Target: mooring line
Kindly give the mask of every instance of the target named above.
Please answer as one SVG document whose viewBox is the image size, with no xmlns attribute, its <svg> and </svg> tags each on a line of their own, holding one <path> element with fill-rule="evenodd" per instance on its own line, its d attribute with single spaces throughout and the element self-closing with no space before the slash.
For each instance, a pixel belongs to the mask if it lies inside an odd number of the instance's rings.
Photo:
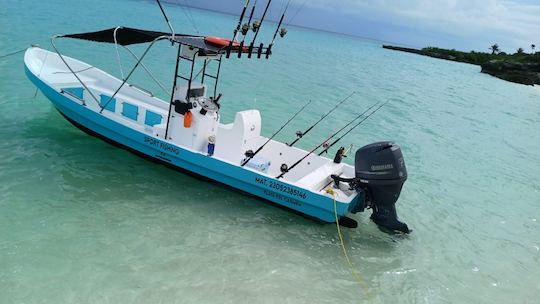
<svg viewBox="0 0 540 304">
<path fill-rule="evenodd" d="M 26 51 L 27 48 L 25 48 L 14 52 L 3 55 L 0 56 L 0 59 L 2 59 L 18 54 L 23 52 Z"/>
<path fill-rule="evenodd" d="M 27 47 L 24 48 L 10 53 L 9 53 L 2 55 L 0 55 L 0 59 L 2 59 L 18 54 L 23 52 L 27 50 L 29 48 Z M 30 44 L 30 47 L 39 47 L 39 44 Z"/>
<path fill-rule="evenodd" d="M 333 199 L 334 213 L 336 221 L 337 232 L 339 237 L 341 247 L 347 263 L 349 267 L 351 272 L 360 286 L 362 290 L 367 297 L 369 303 L 373 303 L 373 298 L 365 282 L 362 278 L 360 274 L 356 269 L 353 264 L 346 249 L 342 233 L 340 228 L 338 215 L 337 212 L 337 204 L 335 196 L 335 191 L 331 188 L 327 188 L 325 193 L 331 194 Z"/>
</svg>

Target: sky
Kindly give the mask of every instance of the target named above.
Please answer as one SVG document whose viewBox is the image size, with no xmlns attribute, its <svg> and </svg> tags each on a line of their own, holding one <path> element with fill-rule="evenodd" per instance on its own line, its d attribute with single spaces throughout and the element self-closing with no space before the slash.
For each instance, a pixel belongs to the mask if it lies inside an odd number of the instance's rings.
<svg viewBox="0 0 540 304">
<path fill-rule="evenodd" d="M 342 0 L 338 1 L 320 0 L 292 0 L 285 20 L 292 24 L 379 40 L 412 47 L 423 47 L 432 46 L 464 50 L 487 51 L 492 44 L 497 43 L 503 52 L 514 53 L 520 46 L 528 52 L 531 44 L 536 44 L 540 50 L 540 0 Z M 240 14 L 244 0 L 168 0 L 168 2 L 177 3 L 234 14 Z M 271 19 L 279 19 L 281 9 L 288 0 L 273 0 L 270 12 Z M 261 13 L 267 0 L 259 0 L 258 7 Z"/>
</svg>

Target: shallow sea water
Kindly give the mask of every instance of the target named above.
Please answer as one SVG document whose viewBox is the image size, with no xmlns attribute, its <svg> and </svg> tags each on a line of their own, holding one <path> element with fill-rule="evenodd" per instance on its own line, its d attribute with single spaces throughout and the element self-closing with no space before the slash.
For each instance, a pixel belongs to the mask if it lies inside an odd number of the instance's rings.
<svg viewBox="0 0 540 304">
<path fill-rule="evenodd" d="M 63 119 L 41 93 L 34 98 L 34 87 L 24 76 L 22 54 L 0 60 L 0 303 L 462 303 L 537 303 L 540 295 L 540 89 L 508 83 L 479 73 L 479 67 L 384 50 L 377 42 L 292 27 L 287 38 L 278 42 L 271 60 L 230 60 L 224 64 L 221 84 L 223 121 L 231 121 L 236 111 L 258 107 L 263 115 L 263 134 L 269 135 L 310 98 L 314 105 L 277 137 L 285 142 L 325 113 L 337 100 L 356 90 L 359 94 L 313 131 L 299 146 L 308 149 L 375 101 L 392 101 L 343 141 L 359 147 L 378 140 L 396 140 L 402 147 L 410 175 L 397 206 L 399 215 L 414 231 L 409 236 L 383 234 L 369 219 L 369 213 L 355 215 L 360 227 L 343 231 L 350 255 L 367 286 L 367 293 L 360 288 L 344 262 L 334 225 L 322 225 L 234 190 L 158 166 L 82 133 Z M 48 37 L 54 34 L 95 30 L 118 25 L 166 30 L 157 6 L 150 1 L 24 1 L 0 0 L 0 54 L 11 52 L 36 42 L 49 49 Z M 194 32 L 189 18 L 195 19 L 199 33 L 228 36 L 237 19 L 232 16 L 166 5 L 177 32 Z M 119 75 L 113 47 L 91 43 L 62 41 L 58 44 L 64 52 Z M 149 56 L 148 64 L 159 79 L 170 87 L 174 50 L 165 43 Z M 135 80 L 159 94 L 142 72 Z M 134 61 L 123 60 L 124 69 Z M 278 6 L 270 14 L 278 16 Z"/>
</svg>

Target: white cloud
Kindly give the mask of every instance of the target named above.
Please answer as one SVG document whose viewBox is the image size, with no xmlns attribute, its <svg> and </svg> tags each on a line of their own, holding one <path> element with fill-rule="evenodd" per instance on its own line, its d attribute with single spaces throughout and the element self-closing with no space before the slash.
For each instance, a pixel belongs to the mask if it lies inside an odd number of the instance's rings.
<svg viewBox="0 0 540 304">
<path fill-rule="evenodd" d="M 315 0 L 308 0 L 306 5 L 315 8 L 334 11 L 352 16 L 395 25 L 427 29 L 469 39 L 483 39 L 487 41 L 497 41 L 510 50 L 519 46 L 527 47 L 532 42 L 540 43 L 540 20 L 540 1 L 524 0 L 446 0 L 442 1 L 420 0 L 374 0 L 370 1 L 348 0 L 333 1 Z M 305 0 L 293 0 L 299 4 Z"/>
</svg>

